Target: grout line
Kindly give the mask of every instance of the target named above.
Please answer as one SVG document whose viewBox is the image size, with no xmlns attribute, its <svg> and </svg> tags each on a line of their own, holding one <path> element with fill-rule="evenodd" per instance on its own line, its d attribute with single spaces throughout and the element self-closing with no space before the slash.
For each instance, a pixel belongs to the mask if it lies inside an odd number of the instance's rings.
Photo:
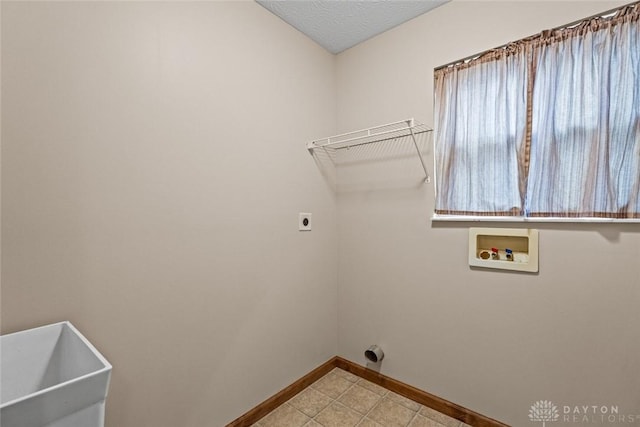
<svg viewBox="0 0 640 427">
<path fill-rule="evenodd" d="M 314 383 L 310 385 L 309 384 L 308 388 L 312 388 L 316 391 L 320 393 L 334 401 L 341 397 L 347 391 L 353 386 L 353 384 L 338 396 L 338 398 L 334 398 L 325 393 L 318 389 L 312 386 L 316 383 Z M 319 382 L 327 376 L 331 374 L 331 372 L 328 373 L 328 374 L 318 380 Z M 338 375 L 334 374 L 332 375 L 336 376 Z"/>
<path fill-rule="evenodd" d="M 343 392 L 337 397 L 338 398 L 333 399 L 339 403 L 342 403 L 338 401 L 344 395 L 356 385 L 356 383 L 351 383 L 351 385 Z M 344 406 L 346 406 L 345 404 Z"/>
<path fill-rule="evenodd" d="M 228 424 L 226 427 L 246 427 L 249 422 L 253 422 L 256 427 L 264 427 L 263 419 L 273 412 L 280 406 L 286 403 L 310 419 L 316 421 L 318 414 L 312 417 L 299 410 L 289 402 L 300 393 L 309 388 L 328 399 L 327 406 L 334 403 L 355 386 L 366 388 L 363 384 L 372 384 L 381 389 L 382 395 L 370 390 L 380 397 L 379 401 L 362 417 L 371 420 L 371 414 L 385 399 L 390 400 L 391 392 L 418 403 L 419 408 L 416 412 L 422 416 L 421 411 L 425 409 L 441 414 L 447 419 L 458 422 L 454 427 L 463 427 L 473 425 L 481 425 L 489 427 L 509 427 L 508 425 L 486 416 L 392 378 L 380 373 L 372 373 L 365 367 L 361 366 L 339 356 L 335 356 L 304 376 Z M 316 383 L 330 375 L 343 378 L 351 383 L 344 392 L 340 393 L 335 399 L 314 387 Z M 354 383 L 342 375 L 343 371 L 357 378 Z M 307 382 L 312 378 L 316 379 L 311 383 Z M 342 406 L 352 409 L 346 405 L 338 402 Z M 426 416 L 430 420 L 436 422 L 433 418 Z M 288 400 L 282 401 L 288 395 Z M 440 423 L 439 427 L 446 427 Z M 275 406 L 279 401 L 281 405 Z M 358 423 L 362 424 L 363 418 Z M 359 411 L 353 410 L 359 415 Z M 416 419 L 415 415 L 411 422 Z M 416 397 L 415 401 L 411 396 Z M 326 407 L 319 412 L 324 411 Z"/>
<path fill-rule="evenodd" d="M 382 403 L 383 397 L 381 396 L 378 402 L 367 412 L 363 418 L 363 419 L 368 417 L 369 414 Z"/>
<path fill-rule="evenodd" d="M 379 394 L 379 399 L 377 403 L 364 415 L 363 420 L 368 417 L 369 414 L 382 403 L 385 397 L 385 395 L 380 396 Z M 377 423 L 377 421 L 371 420 L 373 421 Z"/>
<path fill-rule="evenodd" d="M 357 427 L 361 426 L 364 421 L 367 420 L 368 420 L 375 423 L 379 425 L 380 424 L 372 420 L 365 417 L 363 417 L 358 423 L 355 427 Z"/>
<path fill-rule="evenodd" d="M 308 426 L 312 421 L 320 424 L 316 419 L 318 416 L 335 403 L 340 405 L 359 415 L 360 419 L 356 425 L 358 427 L 367 419 L 374 422 L 379 425 L 381 424 L 368 417 L 376 408 L 382 404 L 385 399 L 391 402 L 410 410 L 412 410 L 399 403 L 387 398 L 392 391 L 384 389 L 384 394 L 381 395 L 360 385 L 361 381 L 371 382 L 363 378 L 359 378 L 353 383 L 342 376 L 336 373 L 332 370 L 288 400 L 265 416 L 266 417 L 284 405 L 288 405 L 296 411 L 309 419 L 302 427 Z M 311 417 L 288 402 L 308 389 L 311 389 L 330 399 L 329 403 L 313 417 Z M 378 401 L 364 415 L 356 410 L 338 400 L 356 386 L 360 387 L 378 396 Z M 314 384 L 329 376 L 332 376 L 346 380 L 350 383 L 349 387 L 335 398 L 334 398 L 314 387 Z M 407 427 L 418 417 L 423 406 L 411 399 L 407 399 L 419 404 L 419 408 L 415 412 L 413 416 L 405 427 Z M 259 420 L 255 425 L 261 427 Z M 460 427 L 465 423 L 461 422 L 458 427 Z M 429 418 L 429 420 L 436 421 Z"/>
<path fill-rule="evenodd" d="M 415 412 L 413 416 L 409 421 L 406 427 L 410 425 L 413 420 L 419 415 L 419 413 L 423 406 L 417 402 L 416 402 L 411 399 L 407 399 L 419 405 L 419 408 L 415 411 L 403 405 L 388 398 L 389 394 L 395 392 L 389 391 L 391 390 L 387 390 L 383 395 L 379 395 L 380 399 L 365 415 L 363 419 L 368 417 L 368 415 L 386 399 L 393 403 L 403 407 L 414 412 Z M 376 420 L 370 420 L 378 424 Z M 366 379 L 363 380 L 367 381 Z M 376 392 L 371 392 L 374 393 Z"/>
<path fill-rule="evenodd" d="M 315 418 L 320 415 L 324 411 L 335 403 L 337 403 L 359 414 L 358 412 L 350 408 L 338 401 L 338 399 L 348 392 L 349 390 L 357 384 L 357 382 L 351 383 L 353 382 L 349 381 L 337 374 L 331 371 L 317 381 L 320 381 L 331 374 L 336 377 L 341 378 L 347 381 L 351 384 L 345 391 L 341 393 L 338 397 L 334 398 L 319 390 L 313 387 L 313 389 L 321 394 L 330 398 L 331 402 L 320 411 L 313 417 L 311 419 L 319 423 Z M 308 388 L 312 388 L 313 385 L 312 383 Z"/>
<path fill-rule="evenodd" d="M 384 390 L 383 394 L 378 394 L 377 392 L 370 390 L 364 386 L 360 386 L 372 392 L 373 393 L 377 394 L 381 397 L 385 397 L 389 395 L 389 393 L 393 393 L 391 391 L 383 387 L 368 380 L 364 378 L 360 378 L 357 383 L 364 382 L 368 382 L 381 389 Z"/>
<path fill-rule="evenodd" d="M 419 408 L 414 415 L 407 425 L 407 427 L 410 426 L 413 421 L 419 416 L 420 408 Z"/>
<path fill-rule="evenodd" d="M 356 425 L 357 426 L 361 424 L 365 419 L 369 413 L 382 402 L 384 398 L 388 393 L 388 390 L 382 395 L 380 395 L 359 385 L 359 382 L 364 379 L 359 378 L 354 382 L 348 381 L 352 384 L 335 399 L 332 398 L 319 390 L 314 389 L 324 395 L 332 399 L 332 402 L 328 405 L 314 417 L 312 419 L 317 422 L 315 418 L 327 408 L 334 403 L 339 404 L 359 415 L 360 415 L 360 419 Z M 350 390 L 356 386 L 361 387 L 370 392 L 376 394 L 379 398 L 378 402 L 370 409 L 364 414 L 363 414 L 348 406 L 338 400 Z M 346 379 L 337 374 L 333 373 L 336 376 L 341 378 Z"/>
<path fill-rule="evenodd" d="M 282 405 L 281 406 L 287 405 L 289 406 L 299 413 L 308 418 L 309 418 L 309 422 L 308 420 L 303 426 L 309 423 L 313 418 L 308 416 L 308 415 L 299 410 L 294 406 L 290 404 L 289 405 L 289 400 Z M 276 409 L 277 411 L 277 408 Z"/>
<path fill-rule="evenodd" d="M 366 416 L 366 414 L 362 414 L 358 411 L 345 405 L 344 406 L 349 408 L 352 411 L 360 415 L 360 419 L 356 425 L 357 426 L 361 424 L 364 420 Z M 357 378 L 355 382 L 353 382 L 351 386 L 341 395 L 338 398 L 338 399 L 348 392 L 350 390 L 358 385 L 360 378 Z"/>
</svg>

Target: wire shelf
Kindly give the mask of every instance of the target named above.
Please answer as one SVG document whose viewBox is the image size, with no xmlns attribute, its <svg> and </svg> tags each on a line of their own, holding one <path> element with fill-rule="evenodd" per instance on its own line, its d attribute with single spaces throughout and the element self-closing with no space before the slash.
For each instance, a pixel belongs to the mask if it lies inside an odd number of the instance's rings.
<svg viewBox="0 0 640 427">
<path fill-rule="evenodd" d="M 416 136 L 433 130 L 429 127 L 420 123 L 415 123 L 413 118 L 404 120 L 374 127 L 315 140 L 307 144 L 307 148 L 312 155 L 317 150 L 322 150 L 326 153 L 330 154 L 355 147 L 387 141 L 396 140 L 405 140 L 413 143 L 425 174 L 425 181 L 430 183 L 430 177 L 424 160 L 417 143 Z"/>
</svg>

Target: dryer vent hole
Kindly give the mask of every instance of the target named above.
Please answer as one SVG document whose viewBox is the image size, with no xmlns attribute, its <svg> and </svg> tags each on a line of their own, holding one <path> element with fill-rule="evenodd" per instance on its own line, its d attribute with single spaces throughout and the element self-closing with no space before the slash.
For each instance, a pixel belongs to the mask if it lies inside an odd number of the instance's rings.
<svg viewBox="0 0 640 427">
<path fill-rule="evenodd" d="M 376 363 L 378 362 L 378 358 L 376 354 L 372 351 L 371 350 L 367 350 L 365 353 L 365 357 L 370 361 L 374 363 Z"/>
</svg>

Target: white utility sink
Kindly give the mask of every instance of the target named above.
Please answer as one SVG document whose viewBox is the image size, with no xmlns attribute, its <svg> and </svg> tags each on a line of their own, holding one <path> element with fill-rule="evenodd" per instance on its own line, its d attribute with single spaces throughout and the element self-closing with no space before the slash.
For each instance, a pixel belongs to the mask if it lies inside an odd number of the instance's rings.
<svg viewBox="0 0 640 427">
<path fill-rule="evenodd" d="M 2 427 L 102 427 L 104 423 L 104 409 L 112 367 L 108 362 L 70 322 L 66 321 L 41 327 L 5 335 L 0 337 L 0 423 Z"/>
</svg>

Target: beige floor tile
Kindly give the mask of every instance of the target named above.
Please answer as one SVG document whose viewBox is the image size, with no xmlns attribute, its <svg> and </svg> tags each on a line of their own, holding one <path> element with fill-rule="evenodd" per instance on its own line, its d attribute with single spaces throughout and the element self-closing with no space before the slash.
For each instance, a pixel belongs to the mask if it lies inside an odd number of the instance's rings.
<svg viewBox="0 0 640 427">
<path fill-rule="evenodd" d="M 356 382 L 361 378 L 351 373 L 346 371 L 339 368 L 334 368 L 331 372 L 346 379 L 351 382 L 355 383 Z"/>
<path fill-rule="evenodd" d="M 447 427 L 457 427 L 460 425 L 460 421 L 427 407 L 422 406 L 419 412 L 420 415 L 424 417 L 429 418 Z"/>
<path fill-rule="evenodd" d="M 364 415 L 372 409 L 378 402 L 381 398 L 381 396 L 356 384 L 343 394 L 338 400 L 346 406 Z"/>
<path fill-rule="evenodd" d="M 251 427 L 472 427 L 453 418 L 429 408 L 343 370 L 336 368 L 319 380 L 257 422 Z"/>
<path fill-rule="evenodd" d="M 381 425 L 367 418 L 365 418 L 356 426 L 359 427 L 382 427 Z"/>
<path fill-rule="evenodd" d="M 416 412 L 420 410 L 421 405 L 416 402 L 398 394 L 390 391 L 385 397 L 408 408 Z"/>
<path fill-rule="evenodd" d="M 322 378 L 311 385 L 311 387 L 325 394 L 333 399 L 337 398 L 350 387 L 354 384 L 351 382 L 333 373 L 329 373 Z"/>
<path fill-rule="evenodd" d="M 357 384 L 373 392 L 382 396 L 386 395 L 388 391 L 388 390 L 369 381 L 364 379 L 360 379 Z"/>
<path fill-rule="evenodd" d="M 385 397 L 367 416 L 369 418 L 385 427 L 406 427 L 415 415 L 416 412 L 390 400 Z"/>
<path fill-rule="evenodd" d="M 326 408 L 318 415 L 313 419 L 315 420 L 325 427 L 352 427 L 356 426 L 363 416 L 339 403 L 335 402 Z"/>
<path fill-rule="evenodd" d="M 330 397 L 312 388 L 307 388 L 293 398 L 289 400 L 289 404 L 310 417 L 314 417 L 316 415 L 333 401 Z"/>
<path fill-rule="evenodd" d="M 420 415 L 416 415 L 416 416 L 411 422 L 408 427 L 444 427 L 443 425 L 431 419 L 424 417 Z"/>
<path fill-rule="evenodd" d="M 285 403 L 259 421 L 261 427 L 281 427 L 285 426 L 290 427 L 301 427 L 311 419 L 287 403 Z"/>
</svg>

